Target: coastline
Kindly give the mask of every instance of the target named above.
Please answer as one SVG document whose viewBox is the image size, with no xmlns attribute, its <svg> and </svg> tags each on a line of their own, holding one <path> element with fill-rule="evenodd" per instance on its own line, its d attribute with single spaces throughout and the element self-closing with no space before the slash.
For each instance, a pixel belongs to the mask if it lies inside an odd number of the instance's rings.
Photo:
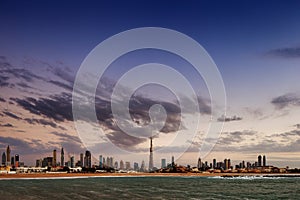
<svg viewBox="0 0 300 200">
<path fill-rule="evenodd" d="M 226 178 L 243 177 L 300 177 L 300 174 L 293 174 L 287 173 L 289 174 L 277 173 L 31 173 L 27 174 L 23 173 L 25 174 L 0 174 L 0 179 L 26 179 L 53 178 L 80 178 L 103 177 L 222 177 Z"/>
</svg>

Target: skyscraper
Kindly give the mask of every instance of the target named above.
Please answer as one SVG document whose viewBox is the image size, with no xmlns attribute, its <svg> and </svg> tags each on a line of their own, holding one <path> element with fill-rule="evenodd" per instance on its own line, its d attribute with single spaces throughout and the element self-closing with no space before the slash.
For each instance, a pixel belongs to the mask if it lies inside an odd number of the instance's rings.
<svg viewBox="0 0 300 200">
<path fill-rule="evenodd" d="M 15 154 L 15 167 L 19 167 L 19 165 L 20 159 L 19 154 Z"/>
<path fill-rule="evenodd" d="M 263 155 L 263 167 L 264 167 L 268 166 L 266 164 L 266 157 L 267 156 Z"/>
<path fill-rule="evenodd" d="M 153 161 L 153 150 L 152 137 L 150 137 L 150 148 L 149 163 L 149 171 L 152 171 L 154 166 Z"/>
<path fill-rule="evenodd" d="M 70 158 L 71 166 L 70 164 L 71 168 L 73 168 L 75 167 L 75 160 L 74 156 L 71 156 Z"/>
<path fill-rule="evenodd" d="M 10 155 L 11 151 L 9 145 L 8 146 L 6 152 L 6 165 L 9 166 L 10 166 Z"/>
<path fill-rule="evenodd" d="M 122 159 L 120 162 L 120 170 L 124 170 L 124 163 Z"/>
<path fill-rule="evenodd" d="M 5 152 L 3 152 L 2 157 L 2 165 L 6 165 L 6 156 Z"/>
<path fill-rule="evenodd" d="M 84 167 L 84 158 L 83 153 L 80 153 L 80 166 L 83 167 Z"/>
<path fill-rule="evenodd" d="M 103 168 L 103 156 L 101 154 L 99 157 L 99 167 L 102 168 Z"/>
<path fill-rule="evenodd" d="M 258 157 L 258 167 L 261 167 L 262 165 L 262 156 L 260 154 Z"/>
<path fill-rule="evenodd" d="M 65 149 L 61 148 L 61 166 L 64 166 L 64 150 Z"/>
<path fill-rule="evenodd" d="M 57 162 L 56 157 L 57 159 L 56 149 L 54 149 L 53 152 L 53 160 L 52 167 L 56 167 L 56 162 L 57 164 L 56 160 Z"/>
<path fill-rule="evenodd" d="M 175 160 L 173 155 L 171 158 L 171 164 L 174 165 L 175 165 Z"/>
<path fill-rule="evenodd" d="M 198 169 L 201 169 L 202 167 L 202 163 L 201 158 L 198 158 L 198 162 L 197 165 Z"/>
<path fill-rule="evenodd" d="M 91 152 L 90 151 L 86 151 L 85 154 L 84 164 L 86 168 L 91 168 Z"/>
<path fill-rule="evenodd" d="M 217 168 L 217 164 L 216 159 L 213 159 L 213 168 L 216 169 Z"/>
<path fill-rule="evenodd" d="M 165 168 L 166 166 L 166 159 L 162 158 L 164 159 L 161 159 L 161 168 Z"/>
</svg>

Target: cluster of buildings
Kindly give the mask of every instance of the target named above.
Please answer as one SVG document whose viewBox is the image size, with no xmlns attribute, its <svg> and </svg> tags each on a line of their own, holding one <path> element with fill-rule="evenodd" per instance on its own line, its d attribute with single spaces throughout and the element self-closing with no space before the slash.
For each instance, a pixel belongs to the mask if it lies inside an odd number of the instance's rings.
<svg viewBox="0 0 300 200">
<path fill-rule="evenodd" d="M 10 170 L 11 168 L 13 169 L 18 167 L 22 167 L 24 166 L 24 162 L 22 162 L 21 163 L 19 154 L 17 154 L 13 155 L 9 146 L 10 145 L 8 145 L 5 152 L 2 153 L 1 165 L 0 166 L 0 171 Z"/>
<path fill-rule="evenodd" d="M 34 167 L 40 167 L 59 168 L 67 167 L 72 168 L 81 167 L 81 168 L 85 167 L 86 168 L 91 168 L 92 166 L 92 156 L 90 151 L 86 151 L 85 154 L 81 153 L 80 156 L 79 160 L 75 161 L 75 159 L 74 155 L 70 156 L 67 157 L 69 157 L 66 161 L 65 158 L 64 148 L 61 148 L 60 157 L 60 159 L 58 159 L 57 155 L 57 151 L 55 148 L 52 153 L 54 155 L 51 157 L 46 157 L 42 159 L 37 159 L 36 162 L 36 166 Z"/>
<path fill-rule="evenodd" d="M 51 156 L 36 160 L 36 164 L 35 167 L 24 167 L 24 162 L 20 162 L 20 157 L 18 153 L 11 157 L 11 151 L 8 145 L 5 153 L 3 151 L 0 172 L 7 171 L 5 172 L 14 171 L 17 173 L 23 173 L 46 172 L 50 173 L 61 172 L 134 172 L 147 172 L 170 173 L 174 173 L 179 172 L 183 173 L 187 172 L 214 173 L 219 173 L 224 172 L 228 173 L 232 172 L 245 173 L 249 172 L 252 173 L 266 173 L 270 172 L 279 173 L 287 172 L 288 168 L 279 168 L 267 165 L 267 159 L 265 155 L 259 155 L 254 163 L 243 161 L 236 165 L 232 165 L 231 159 L 227 158 L 222 161 L 218 161 L 214 158 L 210 164 L 208 161 L 203 162 L 200 157 L 198 159 L 197 166 L 193 167 L 189 166 L 177 166 L 173 155 L 171 159 L 171 163 L 167 163 L 165 158 L 161 159 L 161 165 L 159 169 L 154 166 L 153 155 L 153 147 L 152 138 L 150 138 L 150 146 L 149 163 L 148 168 L 143 160 L 140 166 L 136 161 L 132 164 L 128 161 L 114 161 L 114 157 L 107 156 L 106 159 L 103 155 L 99 155 L 99 163 L 92 164 L 92 155 L 90 151 L 85 151 L 85 153 L 81 153 L 78 160 L 76 160 L 74 154 L 65 158 L 64 148 L 61 148 L 59 156 L 56 149 L 54 149 Z"/>
</svg>

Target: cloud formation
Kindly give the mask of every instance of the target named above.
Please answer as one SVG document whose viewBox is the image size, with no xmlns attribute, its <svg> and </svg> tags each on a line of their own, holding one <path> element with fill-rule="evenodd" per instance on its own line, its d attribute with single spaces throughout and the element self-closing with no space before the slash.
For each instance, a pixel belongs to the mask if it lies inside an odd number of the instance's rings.
<svg viewBox="0 0 300 200">
<path fill-rule="evenodd" d="M 289 106 L 300 106 L 300 97 L 298 95 L 294 94 L 285 94 L 280 96 L 279 96 L 272 99 L 271 103 L 278 109 L 282 109 Z"/>
<path fill-rule="evenodd" d="M 220 122 L 224 122 L 239 121 L 243 119 L 244 118 L 235 115 L 231 117 L 227 117 L 223 115 L 224 116 L 219 117 L 217 120 Z"/>
<path fill-rule="evenodd" d="M 286 47 L 284 48 L 280 48 L 271 50 L 268 52 L 267 53 L 268 56 L 271 56 L 285 58 L 300 58 L 300 47 Z"/>
</svg>

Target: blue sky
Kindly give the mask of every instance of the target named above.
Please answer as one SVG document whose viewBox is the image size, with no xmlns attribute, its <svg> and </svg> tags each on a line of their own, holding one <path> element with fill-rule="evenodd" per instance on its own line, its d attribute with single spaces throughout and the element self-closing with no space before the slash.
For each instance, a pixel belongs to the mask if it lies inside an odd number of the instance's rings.
<svg viewBox="0 0 300 200">
<path fill-rule="evenodd" d="M 278 153 L 273 157 L 285 157 L 288 145 L 291 145 L 290 151 L 296 154 L 300 149 L 294 149 L 292 142 L 300 138 L 296 126 L 300 122 L 298 109 L 300 105 L 300 89 L 298 81 L 300 58 L 300 5 L 299 1 L 165 1 L 80 1 L 76 3 L 69 1 L 1 1 L 0 3 L 0 23 L 2 27 L 0 33 L 0 56 L 5 57 L 6 61 L 17 67 L 22 67 L 34 74 L 38 74 L 42 71 L 43 76 L 53 80 L 60 80 L 55 75 L 65 75 L 69 73 L 68 77 L 74 76 L 88 53 L 97 45 L 110 36 L 129 29 L 149 26 L 173 29 L 188 35 L 200 43 L 207 51 L 218 66 L 224 82 L 227 94 L 229 117 L 240 116 L 242 120 L 225 123 L 224 130 L 224 139 L 233 132 L 245 133 L 245 141 L 238 144 L 233 144 L 232 150 L 244 145 L 250 159 L 265 150 L 272 151 L 269 146 L 282 146 L 282 153 Z M 22 111 L 8 103 L 10 97 L 27 97 L 31 94 L 17 88 L 9 88 L 1 87 L 1 96 L 6 102 L 2 103 L 2 109 L 14 113 L 18 112 L 27 117 L 28 113 Z M 55 90 L 53 85 L 41 84 L 42 95 L 31 95 L 36 98 L 52 95 Z M 246 131 L 253 131 L 260 148 L 259 152 L 255 152 L 248 147 L 250 133 Z M 296 134 L 290 140 L 283 144 L 279 134 L 292 132 Z M 4 114 L 1 125 L 17 123 L 9 120 L 17 120 Z M 117 63 L 110 73 L 114 78 L 118 77 L 120 70 Z M 3 126 L 4 132 L 1 136 L 5 138 L 10 137 L 11 128 Z M 300 165 L 300 161 L 291 156 L 291 165 Z M 173 57 L 158 56 L 170 63 L 174 62 Z M 262 136 L 268 137 L 273 135 L 274 139 L 267 144 Z M 138 53 L 140 62 L 146 62 L 147 58 Z M 243 156 L 233 153 L 232 157 L 238 160 Z M 22 130 L 28 130 L 27 124 L 21 124 Z M 43 71 L 46 64 L 54 67 Z M 130 57 L 122 61 L 131 64 Z M 181 68 L 187 73 L 191 73 L 188 68 Z M 150 55 L 156 57 L 160 52 L 156 52 Z M 48 129 L 46 133 L 51 133 L 56 130 Z M 41 141 L 46 141 L 46 137 L 40 137 Z M 273 162 L 282 164 L 279 159 Z M 213 155 L 223 157 L 217 153 Z M 51 144 L 44 142 L 46 146 Z"/>
</svg>

